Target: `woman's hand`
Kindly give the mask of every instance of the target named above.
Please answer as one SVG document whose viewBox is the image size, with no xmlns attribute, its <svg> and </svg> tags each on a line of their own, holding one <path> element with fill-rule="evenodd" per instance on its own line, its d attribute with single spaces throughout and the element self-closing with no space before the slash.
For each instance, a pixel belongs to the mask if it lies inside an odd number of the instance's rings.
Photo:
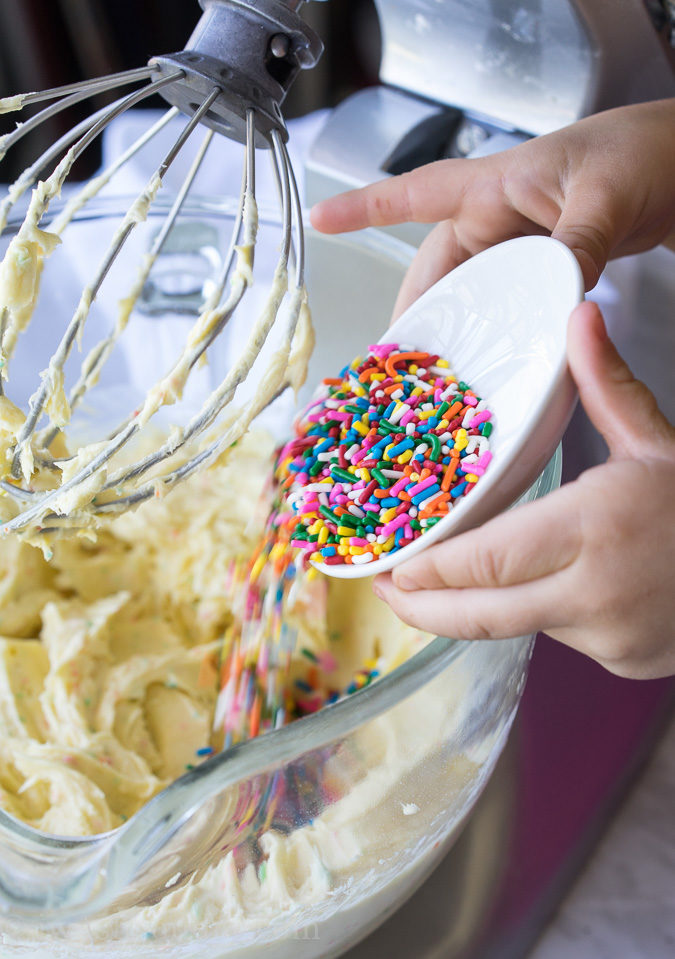
<svg viewBox="0 0 675 959">
<path fill-rule="evenodd" d="M 553 235 L 572 249 L 581 265 L 587 290 L 593 288 L 609 258 L 643 251 L 664 242 L 675 242 L 675 98 L 616 109 L 592 116 L 554 133 L 530 140 L 512 149 L 481 159 L 440 161 L 319 203 L 312 211 L 312 222 L 319 231 L 331 233 L 410 221 L 438 224 L 423 242 L 401 288 L 394 312 L 395 318 L 426 289 L 461 262 L 485 248 L 512 237 L 531 234 Z"/>
<path fill-rule="evenodd" d="M 464 639 L 498 639 L 541 630 L 586 654 L 616 674 L 639 679 L 675 674 L 675 430 L 660 412 L 650 391 L 635 379 L 610 342 L 598 306 L 589 302 L 580 305 L 569 319 L 568 358 L 585 410 L 610 446 L 609 462 L 586 472 L 578 480 L 538 501 L 510 510 L 477 529 L 435 545 L 375 581 L 375 590 L 404 621 L 427 631 Z"/>
</svg>

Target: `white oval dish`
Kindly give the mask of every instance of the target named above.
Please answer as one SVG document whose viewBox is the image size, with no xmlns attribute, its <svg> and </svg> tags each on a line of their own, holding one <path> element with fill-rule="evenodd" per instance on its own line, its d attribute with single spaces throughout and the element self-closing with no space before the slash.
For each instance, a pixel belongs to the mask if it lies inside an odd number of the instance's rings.
<svg viewBox="0 0 675 959">
<path fill-rule="evenodd" d="M 490 437 L 491 463 L 468 497 L 462 497 L 433 528 L 399 551 L 363 565 L 329 565 L 317 562 L 312 565 L 329 577 L 360 578 L 387 571 L 433 544 L 483 523 L 511 505 L 532 484 L 554 452 L 573 413 L 577 395 L 566 359 L 566 326 L 571 311 L 583 298 L 583 277 L 574 255 L 566 246 L 553 238 L 532 236 L 513 239 L 481 252 L 453 270 L 427 291 L 381 336 L 380 343 L 395 342 L 447 358 L 451 371 L 485 399 L 493 414 L 494 429 Z"/>
</svg>

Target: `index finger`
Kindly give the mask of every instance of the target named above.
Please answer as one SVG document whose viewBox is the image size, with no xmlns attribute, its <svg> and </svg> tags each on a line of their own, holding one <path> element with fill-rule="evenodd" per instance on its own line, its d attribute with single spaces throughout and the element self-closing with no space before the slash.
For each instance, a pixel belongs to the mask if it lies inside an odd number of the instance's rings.
<svg viewBox="0 0 675 959">
<path fill-rule="evenodd" d="M 320 232 L 333 233 L 357 230 L 371 226 L 385 226 L 403 222 L 435 222 L 455 216 L 460 209 L 465 189 L 475 174 L 480 160 L 451 159 L 434 162 L 407 173 L 385 179 L 360 189 L 349 191 L 320 202 L 311 209 L 311 223 Z"/>
</svg>

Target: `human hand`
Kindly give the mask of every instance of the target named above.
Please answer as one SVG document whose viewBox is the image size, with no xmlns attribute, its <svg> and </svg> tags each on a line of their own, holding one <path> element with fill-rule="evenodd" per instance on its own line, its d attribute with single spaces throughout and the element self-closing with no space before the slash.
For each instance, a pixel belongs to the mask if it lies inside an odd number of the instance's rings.
<svg viewBox="0 0 675 959">
<path fill-rule="evenodd" d="M 592 116 L 561 130 L 485 158 L 443 160 L 316 204 L 312 211 L 312 223 L 319 231 L 332 233 L 410 221 L 438 224 L 422 243 L 401 288 L 394 311 L 394 318 L 437 280 L 472 255 L 503 240 L 527 234 L 552 235 L 570 247 L 580 263 L 587 291 L 596 283 L 609 258 L 643 251 L 664 242 L 675 242 L 675 179 L 672 162 L 675 155 L 675 98 L 616 109 Z"/>
<path fill-rule="evenodd" d="M 607 336 L 601 313 L 595 304 L 587 301 L 575 309 L 569 321 L 567 357 L 585 409 L 611 449 L 608 461 L 542 499 L 507 511 L 483 526 L 433 546 L 375 580 L 374 589 L 405 622 L 432 633 L 466 639 L 496 639 L 542 631 L 589 656 L 615 674 L 639 679 L 675 674 L 675 430 L 660 412 L 652 393 L 632 376 Z"/>
</svg>

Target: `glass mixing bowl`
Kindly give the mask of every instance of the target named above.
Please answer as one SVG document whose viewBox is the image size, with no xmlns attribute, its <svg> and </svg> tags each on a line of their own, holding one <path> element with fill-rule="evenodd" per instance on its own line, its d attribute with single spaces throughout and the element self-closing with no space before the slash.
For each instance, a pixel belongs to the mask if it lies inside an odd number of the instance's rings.
<svg viewBox="0 0 675 959">
<path fill-rule="evenodd" d="M 485 784 L 505 743 L 525 682 L 533 638 L 472 644 L 439 637 L 383 679 L 318 713 L 215 756 L 179 778 L 115 832 L 76 840 L 39 833 L 0 810 L 0 953 L 6 957 L 88 959 L 92 957 L 240 957 L 336 957 L 369 932 L 411 894 L 449 848 Z M 128 332 L 92 396 L 82 430 L 121 418 L 165 365 L 217 271 L 230 234 L 234 209 L 230 203 L 192 200 L 135 311 Z M 402 276 L 414 249 L 377 231 L 332 238 L 309 231 L 307 237 L 308 284 L 318 340 L 307 383 L 339 369 L 384 330 Z M 68 241 L 48 261 L 36 321 L 21 344 L 12 371 L 12 397 L 26 403 L 85 282 L 128 202 L 99 199 L 75 218 Z M 107 325 L 169 207 L 159 202 L 132 236 L 100 292 L 84 342 L 85 351 Z M 228 363 L 265 288 L 258 283 L 186 395 L 187 412 Z M 274 263 L 279 239 L 278 220 L 262 213 L 257 263 Z M 263 425 L 283 435 L 295 406 L 285 394 L 263 418 Z M 523 499 L 546 495 L 560 483 L 559 452 Z M 2 236 L 1 254 L 17 224 L 12 222 Z M 369 629 L 356 613 L 357 628 Z"/>
</svg>

